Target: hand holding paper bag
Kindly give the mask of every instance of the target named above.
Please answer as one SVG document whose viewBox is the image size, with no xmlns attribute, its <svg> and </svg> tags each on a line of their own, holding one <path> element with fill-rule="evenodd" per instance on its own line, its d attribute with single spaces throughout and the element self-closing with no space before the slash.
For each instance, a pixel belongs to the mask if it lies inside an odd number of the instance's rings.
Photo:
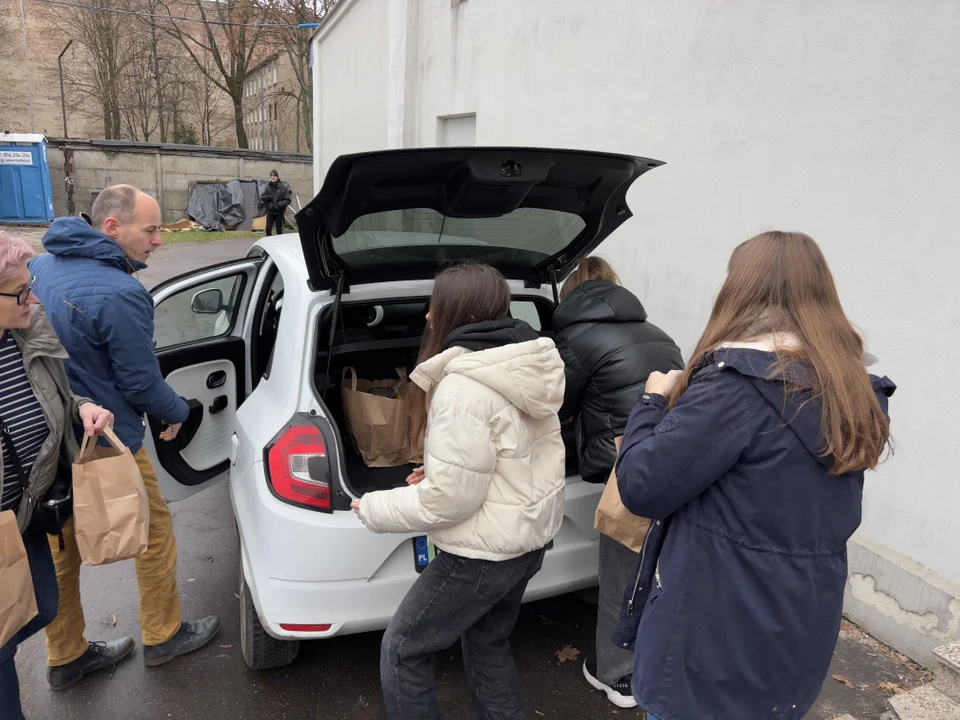
<svg viewBox="0 0 960 720">
<path fill-rule="evenodd" d="M 74 522 L 77 543 L 83 562 L 88 565 L 102 565 L 139 556 L 147 549 L 149 522 L 149 501 L 136 460 L 108 426 L 101 433 L 109 442 L 111 447 L 96 446 L 96 438 L 85 437 L 78 457 L 73 466 Z"/>
</svg>

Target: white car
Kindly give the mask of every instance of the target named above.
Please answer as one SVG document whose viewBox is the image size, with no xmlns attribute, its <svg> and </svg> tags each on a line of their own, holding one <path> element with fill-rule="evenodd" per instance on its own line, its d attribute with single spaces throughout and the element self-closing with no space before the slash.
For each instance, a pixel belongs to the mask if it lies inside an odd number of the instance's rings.
<svg viewBox="0 0 960 720">
<path fill-rule="evenodd" d="M 192 412 L 175 443 L 155 442 L 161 427 L 153 419 L 147 442 L 168 500 L 182 499 L 228 477 L 240 542 L 241 648 L 248 667 L 264 670 L 293 662 L 301 640 L 384 629 L 423 566 L 414 535 L 377 535 L 366 529 L 350 509 L 350 501 L 369 491 L 402 486 L 412 466 L 381 469 L 366 468 L 345 430 L 339 384 L 345 367 L 354 367 L 360 377 L 392 377 L 396 367 L 412 368 L 418 352 L 434 275 L 447 262 L 474 259 L 494 264 L 507 276 L 513 291 L 512 313 L 549 335 L 559 280 L 631 215 L 624 197 L 635 178 L 662 163 L 642 158 L 587 152 L 510 148 L 451 148 L 376 152 L 340 157 L 331 167 L 319 195 L 297 215 L 299 234 L 262 238 L 244 259 L 199 269 L 155 287 L 157 356 L 168 382 L 189 402 Z M 602 487 L 581 481 L 573 461 L 568 471 L 564 522 L 524 599 L 534 600 L 594 586 L 597 578 L 598 546 L 593 517 Z"/>
</svg>

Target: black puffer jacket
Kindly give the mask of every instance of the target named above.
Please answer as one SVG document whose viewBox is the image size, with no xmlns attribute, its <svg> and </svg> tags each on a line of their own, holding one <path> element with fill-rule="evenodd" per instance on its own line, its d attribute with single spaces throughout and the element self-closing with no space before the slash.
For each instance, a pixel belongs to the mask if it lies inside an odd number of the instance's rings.
<svg viewBox="0 0 960 720">
<path fill-rule="evenodd" d="M 291 201 L 289 185 L 285 182 L 279 181 L 276 183 L 268 183 L 261 194 L 261 201 L 265 208 L 266 214 L 282 214 Z"/>
<path fill-rule="evenodd" d="M 553 323 L 558 348 L 566 366 L 566 392 L 559 419 L 565 424 L 575 422 L 576 444 L 581 476 L 589 482 L 605 482 L 616 461 L 615 437 L 622 436 L 630 413 L 639 400 L 647 377 L 654 371 L 666 372 L 683 368 L 681 352 L 669 335 L 647 321 L 647 314 L 639 300 L 625 288 L 606 281 L 589 281 L 576 288 L 559 306 L 554 314 Z"/>
</svg>

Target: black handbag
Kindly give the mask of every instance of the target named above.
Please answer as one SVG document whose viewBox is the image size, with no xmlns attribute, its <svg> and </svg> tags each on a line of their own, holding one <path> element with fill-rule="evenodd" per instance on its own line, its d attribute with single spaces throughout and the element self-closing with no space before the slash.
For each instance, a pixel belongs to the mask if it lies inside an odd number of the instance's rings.
<svg viewBox="0 0 960 720">
<path fill-rule="evenodd" d="M 59 548 L 62 552 L 65 548 L 62 529 L 73 513 L 72 478 L 72 469 L 61 459 L 58 463 L 55 480 L 36 507 L 29 526 L 59 538 Z M 15 446 L 4 421 L 0 418 L 0 435 L 12 463 L 21 486 L 25 493 L 29 485 L 29 479 L 21 463 Z"/>
</svg>

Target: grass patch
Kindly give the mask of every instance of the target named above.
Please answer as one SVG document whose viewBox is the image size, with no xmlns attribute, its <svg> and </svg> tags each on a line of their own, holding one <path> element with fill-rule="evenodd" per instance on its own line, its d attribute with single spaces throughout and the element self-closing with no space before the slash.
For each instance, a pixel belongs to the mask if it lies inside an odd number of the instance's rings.
<svg viewBox="0 0 960 720">
<path fill-rule="evenodd" d="M 241 231 L 207 231 L 193 230 L 195 231 L 165 232 L 161 233 L 164 245 L 170 245 L 188 243 L 204 243 L 222 240 L 248 240 L 253 241 L 263 237 L 263 232 Z"/>
</svg>

